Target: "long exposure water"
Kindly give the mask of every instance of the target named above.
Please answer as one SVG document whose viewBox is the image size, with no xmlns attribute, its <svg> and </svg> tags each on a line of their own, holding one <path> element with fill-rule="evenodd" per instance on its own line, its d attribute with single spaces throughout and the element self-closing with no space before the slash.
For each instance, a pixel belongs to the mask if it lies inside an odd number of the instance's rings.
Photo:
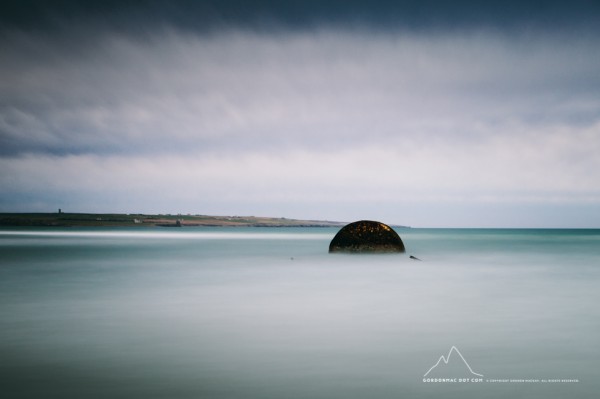
<svg viewBox="0 0 600 399">
<path fill-rule="evenodd" d="M 598 364 L 600 357 L 600 230 L 397 229 L 407 248 L 407 254 L 379 255 L 328 254 L 328 245 L 338 229 L 306 228 L 57 229 L 0 230 L 0 396 L 13 398 L 435 398 L 536 398 L 597 397 L 600 391 Z"/>
</svg>

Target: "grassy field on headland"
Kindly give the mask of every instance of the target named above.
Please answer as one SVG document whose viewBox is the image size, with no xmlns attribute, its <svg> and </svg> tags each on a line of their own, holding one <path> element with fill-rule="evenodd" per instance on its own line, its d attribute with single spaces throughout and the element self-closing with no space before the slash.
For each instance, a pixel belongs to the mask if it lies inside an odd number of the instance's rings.
<svg viewBox="0 0 600 399">
<path fill-rule="evenodd" d="M 157 215 L 139 214 L 105 214 L 71 213 L 0 213 L 0 226 L 63 227 L 112 227 L 141 226 L 180 227 L 192 226 L 251 227 L 320 227 L 341 226 L 346 223 L 340 222 L 305 220 L 249 216 L 218 216 L 196 215 L 179 215 L 161 214 Z"/>
</svg>

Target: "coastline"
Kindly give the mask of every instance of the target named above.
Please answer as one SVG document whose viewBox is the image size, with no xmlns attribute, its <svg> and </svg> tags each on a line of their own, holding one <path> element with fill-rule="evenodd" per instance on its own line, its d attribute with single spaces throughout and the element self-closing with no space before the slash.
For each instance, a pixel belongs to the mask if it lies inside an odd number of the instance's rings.
<svg viewBox="0 0 600 399">
<path fill-rule="evenodd" d="M 134 226 L 145 227 L 282 227 L 339 227 L 345 225 L 345 222 L 264 217 L 250 216 L 220 216 L 198 215 L 146 214 L 106 214 L 84 213 L 64 213 L 0 213 L 0 226 L 13 227 L 130 227 Z"/>
</svg>

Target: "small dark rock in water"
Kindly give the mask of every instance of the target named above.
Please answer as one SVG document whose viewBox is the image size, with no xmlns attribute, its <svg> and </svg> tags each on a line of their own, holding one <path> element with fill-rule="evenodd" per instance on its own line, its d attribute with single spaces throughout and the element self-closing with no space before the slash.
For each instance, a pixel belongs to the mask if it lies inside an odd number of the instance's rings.
<svg viewBox="0 0 600 399">
<path fill-rule="evenodd" d="M 421 261 L 422 260 L 412 255 L 408 258 L 415 260 Z"/>
<path fill-rule="evenodd" d="M 364 220 L 351 223 L 343 227 L 332 240 L 329 247 L 329 252 L 371 253 L 376 252 L 405 252 L 405 247 L 400 237 L 392 228 L 385 224 L 375 221 Z"/>
</svg>

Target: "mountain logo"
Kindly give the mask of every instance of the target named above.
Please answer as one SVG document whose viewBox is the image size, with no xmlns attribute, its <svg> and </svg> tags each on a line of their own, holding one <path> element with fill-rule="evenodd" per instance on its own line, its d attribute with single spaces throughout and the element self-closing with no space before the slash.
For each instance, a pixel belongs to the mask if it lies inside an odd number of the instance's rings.
<svg viewBox="0 0 600 399">
<path fill-rule="evenodd" d="M 446 372 L 451 370 L 454 371 L 466 368 L 471 374 L 476 376 L 483 377 L 483 375 L 475 372 L 470 366 L 464 357 L 458 349 L 454 346 L 452 346 L 449 351 L 446 357 L 442 355 L 434 365 L 425 373 L 424 377 L 426 377 L 435 370 L 438 372 Z M 456 354 L 463 362 L 458 361 Z M 440 369 L 436 370 L 439 365 Z M 454 352 L 456 355 L 452 356 Z M 452 363 L 449 362 L 453 359 Z M 443 361 L 443 363 L 440 367 L 440 365 Z"/>
</svg>

